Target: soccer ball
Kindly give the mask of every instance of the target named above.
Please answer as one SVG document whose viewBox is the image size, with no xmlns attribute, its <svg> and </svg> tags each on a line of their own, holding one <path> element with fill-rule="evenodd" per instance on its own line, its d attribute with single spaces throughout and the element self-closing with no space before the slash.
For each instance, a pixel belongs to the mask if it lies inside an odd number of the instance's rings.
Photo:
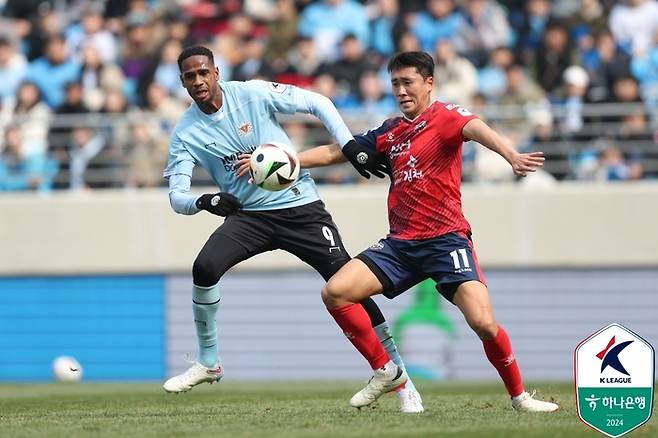
<svg viewBox="0 0 658 438">
<path fill-rule="evenodd" d="M 79 362 L 75 358 L 67 356 L 58 356 L 53 362 L 52 367 L 54 376 L 57 381 L 64 382 L 79 382 L 82 378 L 82 368 Z"/>
<path fill-rule="evenodd" d="M 275 191 L 283 190 L 293 184 L 299 174 L 300 168 L 299 161 L 294 150 L 290 147 L 282 143 L 273 141 L 262 144 L 252 152 L 250 162 L 250 173 L 254 184 L 266 190 Z"/>
</svg>

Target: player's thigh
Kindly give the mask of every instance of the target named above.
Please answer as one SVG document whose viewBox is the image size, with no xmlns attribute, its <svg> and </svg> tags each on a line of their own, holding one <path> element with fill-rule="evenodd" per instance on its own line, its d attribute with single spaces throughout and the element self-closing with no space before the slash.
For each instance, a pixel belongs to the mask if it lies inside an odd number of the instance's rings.
<svg viewBox="0 0 658 438">
<path fill-rule="evenodd" d="M 379 241 L 360 253 L 355 258 L 364 263 L 367 267 L 377 278 L 382 286 L 381 292 L 385 296 L 390 299 L 394 298 L 426 278 L 421 273 L 417 271 L 405 261 L 400 251 L 399 246 L 402 242 L 387 238 Z"/>
<path fill-rule="evenodd" d="M 360 302 L 372 295 L 377 294 L 382 292 L 383 286 L 378 278 L 362 260 L 355 258 L 343 265 L 337 273 L 331 277 L 323 290 L 323 297 L 325 303 L 333 301 L 348 302 Z"/>
<path fill-rule="evenodd" d="M 421 248 L 414 256 L 423 272 L 437 283 L 437 290 L 447 299 L 454 304 L 454 298 L 461 284 L 472 281 L 480 282 L 486 288 L 486 283 L 470 239 L 460 233 L 451 233 L 446 235 L 424 242 Z"/>
<path fill-rule="evenodd" d="M 469 326 L 475 330 L 478 334 L 491 335 L 489 337 L 495 334 L 497 325 L 494 315 L 487 288 L 484 284 L 478 281 L 473 280 L 462 283 L 458 286 L 453 298 L 453 302 L 460 310 Z"/>
<path fill-rule="evenodd" d="M 193 265 L 193 275 L 195 283 L 200 286 L 210 286 L 216 284 L 226 271 L 240 262 L 260 253 L 271 250 L 275 248 L 272 242 L 271 227 L 256 215 L 240 213 L 228 217 L 225 221 L 208 239 L 199 253 Z"/>
<path fill-rule="evenodd" d="M 350 260 L 350 256 L 344 246 L 338 229 L 331 216 L 326 210 L 322 201 L 317 201 L 306 205 L 289 209 L 278 219 L 275 234 L 275 240 L 278 247 L 294 255 L 315 269 L 326 281 L 332 276 L 345 264 Z"/>
</svg>

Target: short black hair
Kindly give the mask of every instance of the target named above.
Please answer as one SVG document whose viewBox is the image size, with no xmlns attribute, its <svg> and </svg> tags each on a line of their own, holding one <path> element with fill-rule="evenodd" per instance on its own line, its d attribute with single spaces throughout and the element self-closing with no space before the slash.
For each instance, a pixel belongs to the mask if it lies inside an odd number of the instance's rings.
<svg viewBox="0 0 658 438">
<path fill-rule="evenodd" d="M 419 51 L 410 51 L 406 52 L 401 52 L 394 55 L 389 61 L 387 69 L 390 74 L 394 70 L 409 67 L 415 67 L 417 70 L 424 78 L 433 77 L 434 69 L 434 60 L 427 52 Z"/>
<path fill-rule="evenodd" d="M 184 49 L 180 54 L 177 61 L 180 70 L 182 70 L 182 62 L 186 59 L 190 57 L 199 55 L 207 57 L 211 62 L 214 66 L 214 57 L 212 51 L 206 47 L 202 46 L 192 46 Z"/>
</svg>

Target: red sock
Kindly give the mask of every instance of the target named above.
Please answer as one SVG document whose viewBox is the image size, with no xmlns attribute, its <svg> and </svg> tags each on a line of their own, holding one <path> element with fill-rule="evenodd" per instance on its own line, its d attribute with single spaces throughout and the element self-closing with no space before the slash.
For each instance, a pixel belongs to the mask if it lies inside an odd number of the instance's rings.
<svg viewBox="0 0 658 438">
<path fill-rule="evenodd" d="M 485 353 L 488 359 L 496 369 L 501 377 L 510 396 L 519 396 L 524 390 L 521 376 L 517 361 L 514 356 L 508 335 L 502 327 L 498 325 L 498 333 L 494 338 L 483 342 Z"/>
<path fill-rule="evenodd" d="M 351 304 L 342 307 L 328 310 L 342 330 L 345 335 L 356 348 L 369 363 L 373 369 L 379 368 L 386 364 L 389 360 L 388 355 L 379 341 L 371 325 L 371 320 L 361 304 Z"/>
</svg>

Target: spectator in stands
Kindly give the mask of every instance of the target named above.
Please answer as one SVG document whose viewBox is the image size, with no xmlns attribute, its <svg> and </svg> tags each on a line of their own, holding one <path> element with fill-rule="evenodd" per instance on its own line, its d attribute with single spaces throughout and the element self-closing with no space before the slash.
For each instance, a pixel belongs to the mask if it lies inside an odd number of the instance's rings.
<svg viewBox="0 0 658 438">
<path fill-rule="evenodd" d="M 364 123 L 369 126 L 377 125 L 381 124 L 384 120 L 397 112 L 397 104 L 392 95 L 387 93 L 388 87 L 383 86 L 377 71 L 373 70 L 368 70 L 362 74 L 359 81 L 358 98 L 358 108 L 356 111 Z"/>
<path fill-rule="evenodd" d="M 560 125 L 562 133 L 571 136 L 577 133 L 583 128 L 584 122 L 582 114 L 589 81 L 589 77 L 586 71 L 583 67 L 576 65 L 572 65 L 565 70 L 564 75 L 564 82 L 566 86 L 566 98 L 564 101 L 564 114 Z"/>
<path fill-rule="evenodd" d="M 149 124 L 138 121 L 132 125 L 131 136 L 124 165 L 126 172 L 125 183 L 127 187 L 157 187 L 163 184 L 162 173 L 162 169 L 166 166 L 168 154 L 168 137 L 152 130 Z"/>
<path fill-rule="evenodd" d="M 658 172 L 658 149 L 653 129 L 649 124 L 647 114 L 641 109 L 636 109 L 623 117 L 620 127 L 616 134 L 615 138 L 618 144 L 623 146 L 624 155 L 629 167 L 629 172 L 628 179 L 633 180 L 641 179 L 644 175 L 655 177 Z"/>
<path fill-rule="evenodd" d="M 609 21 L 609 25 L 615 40 L 629 56 L 636 50 L 646 50 L 650 43 L 653 36 L 658 28 L 658 2 L 655 0 L 626 0 L 617 2 L 610 12 Z"/>
<path fill-rule="evenodd" d="M 658 30 L 654 36 L 651 46 L 647 48 L 647 50 L 635 52 L 632 58 L 630 68 L 633 75 L 639 82 L 642 96 L 649 108 L 654 109 L 658 108 Z"/>
<path fill-rule="evenodd" d="M 464 17 L 453 40 L 457 52 L 466 57 L 478 68 L 486 63 L 488 56 L 488 52 L 498 47 L 511 45 L 512 33 L 505 11 L 496 0 L 466 0 Z"/>
<path fill-rule="evenodd" d="M 601 32 L 607 29 L 608 18 L 605 10 L 600 0 L 580 0 L 580 7 L 574 14 L 569 17 L 569 25 L 572 35 L 584 33 L 591 35 L 596 36 Z"/>
<path fill-rule="evenodd" d="M 434 95 L 438 100 L 470 106 L 471 100 L 477 91 L 477 71 L 471 62 L 467 59 L 457 55 L 452 44 L 449 40 L 446 39 L 437 41 L 437 46 L 435 52 Z"/>
<path fill-rule="evenodd" d="M 532 111 L 539 110 L 545 110 L 548 106 L 548 102 L 543 91 L 526 73 L 523 67 L 515 63 L 506 69 L 506 76 L 507 88 L 498 102 L 503 105 L 512 105 L 505 119 L 506 124 L 513 130 L 517 132 L 525 132 L 529 128 L 526 121 Z"/>
<path fill-rule="evenodd" d="M 158 58 L 159 50 L 167 34 L 161 24 L 153 22 L 148 11 L 136 11 L 129 14 L 126 18 L 126 31 L 120 43 L 121 66 L 127 83 L 125 90 L 128 96 L 144 96 L 146 88 L 152 77 L 152 69 Z"/>
<path fill-rule="evenodd" d="M 168 94 L 175 96 L 182 100 L 187 100 L 187 94 L 184 89 L 180 86 L 180 72 L 177 63 L 178 54 L 184 49 L 180 40 L 174 39 L 169 39 L 164 45 L 160 53 L 160 58 L 156 66 L 153 78 L 153 82 L 165 89 Z"/>
<path fill-rule="evenodd" d="M 91 173 L 91 175 L 87 172 L 90 167 L 94 170 L 104 172 L 104 162 L 91 164 L 92 160 L 97 157 L 105 145 L 104 137 L 87 126 L 77 126 L 73 128 L 71 136 L 71 142 L 69 146 L 69 160 L 70 164 L 69 175 L 69 189 L 74 190 L 103 186 L 107 184 L 112 185 L 112 181 L 120 181 L 117 179 L 113 179 L 113 175 L 109 172 L 98 174 Z"/>
<path fill-rule="evenodd" d="M 19 86 L 15 103 L 13 110 L 13 123 L 21 129 L 21 152 L 27 156 L 36 155 L 45 155 L 47 148 L 47 138 L 50 110 L 46 104 L 42 101 L 40 91 L 33 82 L 25 81 Z"/>
<path fill-rule="evenodd" d="M 514 61 L 514 56 L 511 50 L 506 47 L 499 47 L 490 52 L 489 57 L 489 62 L 482 68 L 478 70 L 478 91 L 484 95 L 489 100 L 496 102 L 504 92 L 507 86 L 506 77 L 506 70 Z"/>
<path fill-rule="evenodd" d="M 274 71 L 272 67 L 265 57 L 266 41 L 264 38 L 259 38 L 253 37 L 244 41 L 243 56 L 242 62 L 234 67 L 233 74 L 233 80 L 243 80 L 259 79 L 271 81 L 274 77 Z"/>
<path fill-rule="evenodd" d="M 370 32 L 364 7 L 354 0 L 319 0 L 305 7 L 300 17 L 298 32 L 302 36 L 312 38 L 319 56 L 323 62 L 332 62 L 339 56 L 339 43 L 347 34 L 354 34 L 363 47 L 369 47 L 370 39 Z"/>
<path fill-rule="evenodd" d="M 14 96 L 19 85 L 25 76 L 27 68 L 27 63 L 25 58 L 21 53 L 16 50 L 15 43 L 9 36 L 4 35 L 0 35 L 0 102 L 4 101 Z"/>
<path fill-rule="evenodd" d="M 122 90 L 125 85 L 124 76 L 122 71 L 115 63 L 104 63 L 101 58 L 96 47 L 90 44 L 85 44 L 82 48 L 82 63 L 80 79 L 83 91 L 83 98 L 87 106 L 94 111 L 99 111 L 104 103 L 107 89 Z"/>
<path fill-rule="evenodd" d="M 435 49 L 437 42 L 442 39 L 452 39 L 464 23 L 464 18 L 457 10 L 456 5 L 454 0 L 427 0 L 426 10 L 419 11 L 411 21 L 410 29 L 420 44 L 420 49 L 431 54 Z"/>
<path fill-rule="evenodd" d="M 83 115 L 90 111 L 84 102 L 83 97 L 83 90 L 81 82 L 70 82 L 65 87 L 65 99 L 64 103 L 54 110 L 55 116 L 51 124 L 48 138 L 49 144 L 49 150 L 58 160 L 63 167 L 68 158 L 66 149 L 71 142 L 72 125 L 84 122 Z"/>
<path fill-rule="evenodd" d="M 400 34 L 404 25 L 403 21 L 399 15 L 399 4 L 398 0 L 375 0 L 368 5 L 367 9 L 372 37 L 370 48 L 381 56 L 386 57 L 392 55 L 395 51 L 395 42 Z"/>
<path fill-rule="evenodd" d="M 86 44 L 90 44 L 95 47 L 101 59 L 105 63 L 109 63 L 114 62 L 117 58 L 118 52 L 116 39 L 112 33 L 104 28 L 103 7 L 101 3 L 95 3 L 89 2 L 84 5 L 81 14 L 81 21 L 79 26 L 74 26 L 67 31 L 66 42 L 68 52 L 72 54 L 80 54 L 82 46 Z"/>
<path fill-rule="evenodd" d="M 617 146 L 613 144 L 611 144 L 603 150 L 600 157 L 599 164 L 599 168 L 596 175 L 597 179 L 607 181 L 623 181 L 629 179 L 630 175 L 630 169 L 624 159 L 623 155 Z"/>
<path fill-rule="evenodd" d="M 317 74 L 329 74 L 335 79 L 339 89 L 345 90 L 353 96 L 357 96 L 360 78 L 366 71 L 375 69 L 377 67 L 371 63 L 365 55 L 364 48 L 355 35 L 348 34 L 343 39 L 341 43 L 341 55 L 335 62 L 322 64 L 318 70 Z"/>
<path fill-rule="evenodd" d="M 286 70 L 277 76 L 277 81 L 303 87 L 308 87 L 313 83 L 315 74 L 321 63 L 321 61 L 316 51 L 312 39 L 305 37 L 299 37 L 287 55 L 287 66 Z"/>
<path fill-rule="evenodd" d="M 397 50 L 398 52 L 411 51 L 417 51 L 421 50 L 420 41 L 416 38 L 415 34 L 409 31 L 404 31 L 400 36 L 396 43 Z"/>
<path fill-rule="evenodd" d="M 327 73 L 316 75 L 312 88 L 312 90 L 329 98 L 339 110 L 353 110 L 358 109 L 358 101 L 355 95 L 351 94 L 348 89 L 338 88 L 335 78 Z"/>
<path fill-rule="evenodd" d="M 551 6 L 549 0 L 528 0 L 525 4 L 523 11 L 515 11 L 510 14 L 510 24 L 517 35 L 515 51 L 518 61 L 524 64 L 529 65 L 534 61 L 535 53 L 539 46 L 546 26 L 550 18 L 550 10 Z"/>
<path fill-rule="evenodd" d="M 274 17 L 267 25 L 268 39 L 266 58 L 277 72 L 281 72 L 285 70 L 287 66 L 286 59 L 290 50 L 297 40 L 297 29 L 299 25 L 299 19 L 294 0 L 277 0 Z"/>
<path fill-rule="evenodd" d="M 51 36 L 46 45 L 46 50 L 45 57 L 39 58 L 30 63 L 26 76 L 26 79 L 35 83 L 43 95 L 46 102 L 52 109 L 62 104 L 64 99 L 64 87 L 66 83 L 77 80 L 80 73 L 80 65 L 72 59 L 66 49 L 64 39 L 61 35 Z"/>
<path fill-rule="evenodd" d="M 562 85 L 562 78 L 567 67 L 574 63 L 574 57 L 570 43 L 568 31 L 562 23 L 556 22 L 552 22 L 547 25 L 533 64 L 534 72 L 534 76 L 539 84 L 549 96 L 554 99 L 558 99 L 557 92 Z"/>
<path fill-rule="evenodd" d="M 38 11 L 30 26 L 29 34 L 24 40 L 28 61 L 31 62 L 42 57 L 47 56 L 47 49 L 48 41 L 52 38 L 62 34 L 64 30 L 63 25 L 63 21 L 57 13 L 47 8 L 44 11 Z"/>
<path fill-rule="evenodd" d="M 55 162 L 46 158 L 45 154 L 32 154 L 26 153 L 23 149 L 23 131 L 18 125 L 11 125 L 4 131 L 5 143 L 5 147 L 0 156 L 0 191 L 33 190 L 38 190 L 42 191 L 49 190 L 52 184 L 52 179 L 56 171 L 57 166 Z"/>
<path fill-rule="evenodd" d="M 145 110 L 157 119 L 159 126 L 159 132 L 168 138 L 178 120 L 187 107 L 179 100 L 172 98 L 162 86 L 155 82 L 149 85 L 147 93 Z"/>
<path fill-rule="evenodd" d="M 612 95 L 613 84 L 619 77 L 628 76 L 630 69 L 630 57 L 622 51 L 617 50 L 615 42 L 612 35 L 609 31 L 603 31 L 597 36 L 595 50 L 582 58 L 583 66 L 587 69 L 590 79 L 590 86 L 587 96 L 587 101 L 595 103 L 600 102 L 609 102 L 613 100 Z"/>
</svg>

